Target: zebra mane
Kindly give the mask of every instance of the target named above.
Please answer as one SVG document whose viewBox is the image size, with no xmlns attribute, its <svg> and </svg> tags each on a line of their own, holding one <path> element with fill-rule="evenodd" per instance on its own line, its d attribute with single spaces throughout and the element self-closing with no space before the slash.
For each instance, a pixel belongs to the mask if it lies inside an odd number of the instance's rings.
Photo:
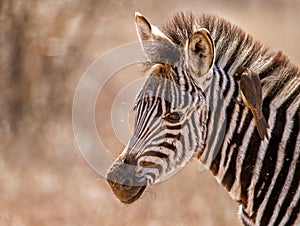
<svg viewBox="0 0 300 226">
<path fill-rule="evenodd" d="M 271 74 L 277 74 L 268 78 L 275 82 L 284 81 L 287 76 L 296 76 L 300 77 L 299 68 L 290 62 L 289 58 L 280 51 L 276 52 L 272 51 L 261 43 L 257 41 L 250 35 L 237 26 L 232 24 L 224 19 L 214 15 L 204 14 L 199 15 L 190 13 L 179 12 L 170 18 L 160 29 L 176 44 L 183 47 L 190 35 L 201 28 L 205 28 L 210 32 L 214 42 L 217 54 L 216 59 L 216 63 L 219 67 L 224 69 L 229 74 L 233 74 L 239 65 L 248 67 L 255 72 L 259 74 L 261 79 L 267 77 Z M 235 65 L 231 68 L 225 68 L 230 66 Z"/>
</svg>

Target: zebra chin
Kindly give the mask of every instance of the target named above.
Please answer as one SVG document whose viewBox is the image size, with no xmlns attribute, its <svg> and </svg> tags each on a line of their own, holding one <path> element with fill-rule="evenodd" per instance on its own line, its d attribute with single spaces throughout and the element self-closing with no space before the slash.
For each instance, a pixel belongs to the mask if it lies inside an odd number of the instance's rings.
<svg viewBox="0 0 300 226">
<path fill-rule="evenodd" d="M 134 165 L 130 165 L 125 163 L 120 163 L 116 162 L 111 166 L 107 175 L 106 179 L 112 190 L 114 194 L 121 202 L 126 204 L 130 204 L 134 202 L 139 199 L 145 190 L 147 186 L 147 182 L 144 178 L 144 180 L 139 179 L 136 175 L 136 168 Z"/>
</svg>

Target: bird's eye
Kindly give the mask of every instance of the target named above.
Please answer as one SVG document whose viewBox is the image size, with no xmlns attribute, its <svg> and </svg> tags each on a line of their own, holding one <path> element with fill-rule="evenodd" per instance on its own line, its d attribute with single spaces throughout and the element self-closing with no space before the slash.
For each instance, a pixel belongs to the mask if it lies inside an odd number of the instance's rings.
<svg viewBox="0 0 300 226">
<path fill-rule="evenodd" d="M 164 118 L 169 122 L 172 123 L 176 123 L 180 121 L 182 117 L 182 113 L 178 112 L 173 112 L 169 114 Z"/>
</svg>

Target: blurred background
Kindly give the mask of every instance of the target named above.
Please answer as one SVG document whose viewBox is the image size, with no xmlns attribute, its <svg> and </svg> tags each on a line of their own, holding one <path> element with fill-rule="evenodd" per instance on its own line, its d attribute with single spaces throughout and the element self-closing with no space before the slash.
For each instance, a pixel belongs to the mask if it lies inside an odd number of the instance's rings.
<svg viewBox="0 0 300 226">
<path fill-rule="evenodd" d="M 72 102 L 77 84 L 87 68 L 95 59 L 115 47 L 125 43 L 137 41 L 134 22 L 134 12 L 139 11 L 153 23 L 159 25 L 175 12 L 182 10 L 217 14 L 238 25 L 274 50 L 283 50 L 295 64 L 300 65 L 299 31 L 300 13 L 300 0 L 252 0 L 187 0 L 176 3 L 170 0 L 162 1 L 129 1 L 63 0 L 59 1 L 1 0 L 0 5 L 0 225 L 88 225 L 106 225 L 110 226 L 125 225 L 158 225 L 199 225 L 212 226 L 241 225 L 237 215 L 238 206 L 218 183 L 209 172 L 199 172 L 197 161 L 193 161 L 178 174 L 169 180 L 154 186 L 137 202 L 129 206 L 120 203 L 114 196 L 105 180 L 90 168 L 81 156 L 76 146 L 72 129 Z M 99 95 L 96 110 L 97 116 L 96 121 L 99 134 L 113 155 L 117 155 L 125 145 L 116 138 L 111 125 L 110 116 L 112 104 L 119 91 L 130 81 L 144 75 L 138 66 L 132 66 L 117 73 Z"/>
</svg>

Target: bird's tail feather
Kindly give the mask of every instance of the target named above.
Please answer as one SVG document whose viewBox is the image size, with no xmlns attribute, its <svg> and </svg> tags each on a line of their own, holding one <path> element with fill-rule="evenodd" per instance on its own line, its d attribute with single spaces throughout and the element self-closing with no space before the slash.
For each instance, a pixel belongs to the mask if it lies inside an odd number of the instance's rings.
<svg viewBox="0 0 300 226">
<path fill-rule="evenodd" d="M 269 139 L 268 134 L 267 128 L 269 128 L 268 124 L 265 119 L 264 116 L 263 117 L 259 119 L 257 118 L 255 119 L 256 123 L 256 125 L 259 135 L 261 139 L 264 139 L 265 136 L 268 140 Z"/>
</svg>

